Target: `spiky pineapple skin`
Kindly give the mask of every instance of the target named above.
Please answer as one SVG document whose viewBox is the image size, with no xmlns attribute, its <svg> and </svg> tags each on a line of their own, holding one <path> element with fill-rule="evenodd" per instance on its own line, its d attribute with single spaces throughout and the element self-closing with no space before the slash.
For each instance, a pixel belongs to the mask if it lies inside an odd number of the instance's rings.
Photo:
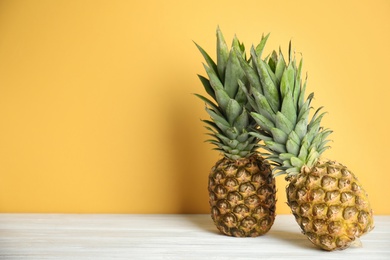
<svg viewBox="0 0 390 260">
<path fill-rule="evenodd" d="M 219 160 L 210 172 L 208 189 L 209 191 L 209 201 L 211 209 L 211 215 L 214 222 L 219 231 L 228 236 L 241 237 L 254 237 L 262 235 L 269 231 L 274 222 L 275 216 L 276 192 L 275 183 L 270 166 L 264 159 L 256 154 L 249 157 L 233 160 L 225 157 Z"/>
<path fill-rule="evenodd" d="M 374 225 L 372 209 L 369 204 L 367 194 L 356 177 L 346 166 L 334 161 L 319 161 L 312 169 L 304 168 L 300 174 L 288 178 L 289 184 L 286 190 L 288 203 L 297 221 L 303 232 L 313 244 L 322 249 L 329 251 L 344 249 L 350 246 L 353 241 L 357 238 L 373 229 Z"/>
</svg>

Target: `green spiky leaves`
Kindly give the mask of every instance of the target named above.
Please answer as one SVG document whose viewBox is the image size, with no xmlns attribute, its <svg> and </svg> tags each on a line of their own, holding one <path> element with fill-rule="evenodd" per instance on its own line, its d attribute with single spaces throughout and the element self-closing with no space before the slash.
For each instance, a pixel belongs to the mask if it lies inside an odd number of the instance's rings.
<svg viewBox="0 0 390 260">
<path fill-rule="evenodd" d="M 212 120 L 203 120 L 212 139 L 206 140 L 215 145 L 217 150 L 221 152 L 227 157 L 233 159 L 238 159 L 248 156 L 256 151 L 258 141 L 257 137 L 249 134 L 250 129 L 254 127 L 255 123 L 249 114 L 247 108 L 250 108 L 247 97 L 247 90 L 245 86 L 248 80 L 240 64 L 240 58 L 246 62 L 245 48 L 236 37 L 234 37 L 230 51 L 219 28 L 217 30 L 217 62 L 215 63 L 202 47 L 195 43 L 205 60 L 204 67 L 208 77 L 199 76 L 205 90 L 211 99 L 205 97 L 199 94 L 194 94 L 206 103 L 206 110 Z"/>
<path fill-rule="evenodd" d="M 292 175 L 300 172 L 303 166 L 312 167 L 322 153 L 329 147 L 326 145 L 328 142 L 327 137 L 332 131 L 328 129 L 323 129 L 320 125 L 322 119 L 325 114 L 321 112 L 321 108 L 317 109 L 310 120 L 311 101 L 315 95 L 311 94 L 305 99 L 306 81 L 302 83 L 301 73 L 302 71 L 302 58 L 297 66 L 295 58 L 291 52 L 291 42 L 289 48 L 289 64 L 286 63 L 280 49 L 278 54 L 274 51 L 269 57 L 264 60 L 252 49 L 251 54 L 251 63 L 240 58 L 240 63 L 249 80 L 250 86 L 250 93 L 248 96 L 248 103 L 251 104 L 253 111 L 251 115 L 259 127 L 256 131 L 250 134 L 263 140 L 265 145 L 263 147 L 268 153 L 262 154 L 274 164 L 275 175 L 285 174 Z M 263 43 L 258 45 L 264 47 Z M 265 36 L 261 41 L 264 42 Z"/>
<path fill-rule="evenodd" d="M 221 31 L 217 28 L 217 45 L 216 64 L 212 59 L 200 46 L 196 44 L 204 58 L 207 77 L 199 76 L 205 90 L 211 99 L 195 94 L 206 103 L 206 110 L 212 120 L 204 120 L 212 138 L 208 141 L 216 145 L 216 149 L 224 153 L 226 157 L 236 159 L 244 157 L 255 152 L 257 148 L 262 147 L 262 155 L 274 164 L 275 175 L 285 174 L 292 175 L 300 172 L 303 166 L 312 167 L 323 152 L 327 149 L 328 137 L 332 130 L 321 128 L 321 120 L 325 114 L 320 107 L 310 116 L 312 109 L 311 104 L 314 94 L 305 95 L 306 87 L 306 79 L 302 81 L 302 58 L 298 64 L 289 44 L 288 63 L 285 59 L 281 51 L 274 51 L 264 59 L 261 58 L 269 35 L 263 35 L 258 45 L 251 48 L 249 58 L 246 57 L 244 45 L 235 37 L 229 50 Z M 258 144 L 259 140 L 264 142 Z"/>
</svg>

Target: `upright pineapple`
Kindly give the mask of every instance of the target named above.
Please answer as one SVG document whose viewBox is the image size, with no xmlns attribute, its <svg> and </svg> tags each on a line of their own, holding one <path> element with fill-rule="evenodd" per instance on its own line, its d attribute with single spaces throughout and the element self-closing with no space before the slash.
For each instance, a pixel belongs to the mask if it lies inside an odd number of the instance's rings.
<svg viewBox="0 0 390 260">
<path fill-rule="evenodd" d="M 329 147 L 327 137 L 333 131 L 321 127 L 321 121 L 325 113 L 321 113 L 321 108 L 317 109 L 311 119 L 309 115 L 313 93 L 305 99 L 306 81 L 301 84 L 302 58 L 297 66 L 296 59 L 292 55 L 290 42 L 289 51 L 289 64 L 287 65 L 280 50 L 279 55 L 274 51 L 267 60 L 262 60 L 253 48 L 251 52 L 252 63 L 240 58 L 240 63 L 246 74 L 251 86 L 248 97 L 254 111 L 251 115 L 260 127 L 252 135 L 263 140 L 265 152 L 263 156 L 274 165 L 275 176 L 285 174 L 289 184 L 286 189 L 288 204 L 303 232 L 313 244 L 327 251 L 348 248 L 353 241 L 373 228 L 373 216 L 366 193 L 354 174 L 345 166 L 335 161 L 323 159 L 319 156 Z"/>
<path fill-rule="evenodd" d="M 249 115 L 246 95 L 238 85 L 243 85 L 247 81 L 244 73 L 239 64 L 237 54 L 245 60 L 245 49 L 235 36 L 231 50 L 229 51 L 223 36 L 218 27 L 217 32 L 217 64 L 213 61 L 207 53 L 198 45 L 197 46 L 208 65 L 204 65 L 208 78 L 199 76 L 204 88 L 214 101 L 198 94 L 197 96 L 206 103 L 206 110 L 212 120 L 203 120 L 212 138 L 209 142 L 216 146 L 216 149 L 224 155 L 211 170 L 208 183 L 209 197 L 212 218 L 217 228 L 224 234 L 237 237 L 258 236 L 266 233 L 271 227 L 274 221 L 275 213 L 276 196 L 275 183 L 270 166 L 256 151 L 258 141 L 257 137 L 249 135 L 249 130 L 255 126 L 255 122 Z M 238 49 L 238 54 L 233 50 Z"/>
</svg>

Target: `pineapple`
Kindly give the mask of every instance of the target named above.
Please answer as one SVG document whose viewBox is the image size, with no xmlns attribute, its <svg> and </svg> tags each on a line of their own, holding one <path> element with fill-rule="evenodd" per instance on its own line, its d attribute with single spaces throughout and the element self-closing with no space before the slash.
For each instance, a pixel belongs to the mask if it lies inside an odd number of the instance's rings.
<svg viewBox="0 0 390 260">
<path fill-rule="evenodd" d="M 274 176 L 285 175 L 289 184 L 286 190 L 288 204 L 291 210 L 303 232 L 313 244 L 325 250 L 329 251 L 348 248 L 353 241 L 373 228 L 373 215 L 366 192 L 352 171 L 345 166 L 335 161 L 325 159 L 321 157 L 324 151 L 329 148 L 327 139 L 332 130 L 321 127 L 321 121 L 324 115 L 321 108 L 317 109 L 311 117 L 309 113 L 314 93 L 305 98 L 306 80 L 301 81 L 302 58 L 298 64 L 292 54 L 290 41 L 289 50 L 289 60 L 288 65 L 279 49 L 279 55 L 275 50 L 267 59 L 263 60 L 253 47 L 251 51 L 251 63 L 239 56 L 240 63 L 251 85 L 248 93 L 248 100 L 254 111 L 250 114 L 259 126 L 251 135 L 263 140 L 263 157 L 273 165 Z"/>
<path fill-rule="evenodd" d="M 255 126 L 255 122 L 250 116 L 249 106 L 246 95 L 238 85 L 244 85 L 247 81 L 245 74 L 241 68 L 237 55 L 246 60 L 245 49 L 236 36 L 233 41 L 231 50 L 229 50 L 222 34 L 218 27 L 217 32 L 217 63 L 215 63 L 201 47 L 195 43 L 208 65 L 204 65 L 208 78 L 198 75 L 208 95 L 212 97 L 213 101 L 201 95 L 196 94 L 206 105 L 206 110 L 212 120 L 203 120 L 212 139 L 206 140 L 214 145 L 215 149 L 221 152 L 223 156 L 211 170 L 208 181 L 209 201 L 212 219 L 219 231 L 228 236 L 243 237 L 252 237 L 265 234 L 272 227 L 275 217 L 275 209 L 276 199 L 275 180 L 272 175 L 271 166 L 256 152 L 259 139 L 248 134 L 251 128 Z"/>
</svg>

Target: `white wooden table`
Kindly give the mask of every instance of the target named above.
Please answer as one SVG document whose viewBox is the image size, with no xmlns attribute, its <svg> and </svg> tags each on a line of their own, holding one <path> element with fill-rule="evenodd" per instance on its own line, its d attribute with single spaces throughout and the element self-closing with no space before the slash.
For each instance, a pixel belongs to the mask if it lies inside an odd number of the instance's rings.
<svg viewBox="0 0 390 260">
<path fill-rule="evenodd" d="M 209 215 L 138 215 L 114 214 L 110 215 L 88 214 L 0 214 L 0 260 L 16 259 L 20 260 L 27 259 L 137 259 L 260 259 L 308 259 L 312 260 L 325 259 L 377 259 L 383 260 L 390 259 L 390 216 L 375 216 L 376 226 L 374 230 L 361 238 L 362 246 L 340 251 L 328 252 L 317 249 L 301 233 L 292 215 L 278 215 L 270 232 L 264 236 L 255 238 L 237 238 L 224 236 L 218 233 Z"/>
</svg>

